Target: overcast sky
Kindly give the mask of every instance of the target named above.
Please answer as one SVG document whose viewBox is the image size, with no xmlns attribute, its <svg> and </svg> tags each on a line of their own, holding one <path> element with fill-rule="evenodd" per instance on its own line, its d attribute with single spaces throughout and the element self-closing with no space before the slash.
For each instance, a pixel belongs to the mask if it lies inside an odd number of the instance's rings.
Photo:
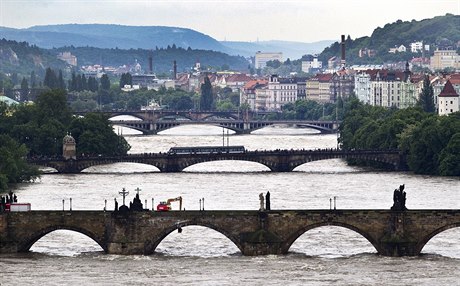
<svg viewBox="0 0 460 286">
<path fill-rule="evenodd" d="M 400 19 L 404 21 L 419 20 L 450 13 L 460 15 L 460 0 L 306 0 L 157 0 L 0 0 L 0 26 L 24 28 L 36 25 L 78 23 L 96 23 L 147 26 L 170 26 L 194 29 L 218 40 L 238 41 L 287 40 L 291 41 L 310 42 L 322 40 L 339 40 L 341 34 L 350 35 L 354 38 L 370 35 L 375 28 Z"/>
</svg>

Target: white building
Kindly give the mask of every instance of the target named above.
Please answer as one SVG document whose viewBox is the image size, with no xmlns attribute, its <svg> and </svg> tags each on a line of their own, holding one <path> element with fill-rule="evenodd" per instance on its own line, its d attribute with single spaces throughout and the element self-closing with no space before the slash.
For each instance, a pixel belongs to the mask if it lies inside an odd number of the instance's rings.
<svg viewBox="0 0 460 286">
<path fill-rule="evenodd" d="M 298 95 L 297 83 L 295 79 L 291 78 L 280 78 L 276 75 L 272 75 L 269 79 L 268 84 L 268 96 L 269 94 L 268 103 L 268 110 L 281 110 L 282 106 L 288 103 L 293 103 L 297 101 Z"/>
<path fill-rule="evenodd" d="M 370 104 L 371 83 L 371 77 L 368 73 L 362 72 L 364 73 L 359 73 L 355 75 L 355 89 L 354 91 L 357 98 L 362 102 L 366 104 Z"/>
<path fill-rule="evenodd" d="M 459 111 L 459 96 L 452 85 L 450 81 L 451 80 L 448 80 L 440 94 L 438 96 L 438 114 L 441 115 L 447 115 L 451 113 Z"/>
<path fill-rule="evenodd" d="M 59 59 L 66 62 L 67 63 L 72 66 L 77 66 L 77 57 L 71 54 L 71 52 L 62 52 L 58 54 L 57 57 Z"/>
<path fill-rule="evenodd" d="M 254 65 L 256 69 L 261 69 L 265 67 L 267 62 L 270 61 L 278 60 L 279 61 L 282 63 L 283 61 L 283 57 L 281 52 L 262 52 L 258 51 L 255 55 L 255 60 Z"/>
<path fill-rule="evenodd" d="M 412 53 L 414 53 L 421 52 L 423 48 L 423 42 L 419 41 L 420 42 L 414 42 L 410 44 L 410 48 Z"/>
<path fill-rule="evenodd" d="M 314 56 L 310 55 L 306 57 L 306 60 L 304 60 L 303 59 L 301 68 L 302 72 L 310 73 L 312 70 L 318 70 L 322 68 L 322 62 L 320 61 L 318 61 L 318 57 L 316 55 Z"/>
</svg>

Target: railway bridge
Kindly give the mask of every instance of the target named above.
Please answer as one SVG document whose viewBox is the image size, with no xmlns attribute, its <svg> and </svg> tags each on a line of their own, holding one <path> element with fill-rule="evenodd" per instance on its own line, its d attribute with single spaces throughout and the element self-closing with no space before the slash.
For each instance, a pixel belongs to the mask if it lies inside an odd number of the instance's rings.
<svg viewBox="0 0 460 286">
<path fill-rule="evenodd" d="M 237 211 L 233 210 L 211 211 L 173 211 L 165 212 L 141 211 L 137 212 L 103 211 L 39 211 L 0 213 L 0 253 L 26 252 L 39 239 L 52 231 L 62 229 L 75 231 L 86 235 L 99 244 L 107 254 L 153 254 L 160 242 L 172 232 L 186 226 L 193 225 L 208 227 L 221 233 L 236 245 L 243 255 L 286 254 L 293 243 L 304 233 L 312 229 L 323 226 L 337 226 L 347 228 L 360 234 L 372 244 L 380 255 L 389 256 L 415 256 L 420 254 L 425 244 L 437 234 L 448 229 L 460 226 L 460 210 L 412 210 L 400 211 L 363 209 L 350 210 L 303 210 Z"/>
<path fill-rule="evenodd" d="M 223 160 L 231 160 L 256 162 L 264 165 L 274 172 L 288 172 L 292 171 L 297 167 L 303 164 L 314 161 L 339 158 L 346 159 L 358 159 L 368 161 L 380 162 L 389 166 L 396 170 L 402 170 L 406 168 L 405 157 L 397 150 L 387 150 L 383 151 L 373 150 L 352 150 L 328 149 L 320 150 L 283 150 L 261 151 L 247 151 L 239 153 L 223 153 L 219 152 L 204 154 L 197 154 L 193 153 L 187 154 L 153 153 L 132 154 L 119 156 L 110 156 L 78 157 L 75 159 L 64 159 L 63 157 L 43 158 L 29 158 L 28 163 L 56 169 L 60 173 L 78 173 L 92 166 L 111 164 L 122 162 L 138 163 L 151 165 L 156 167 L 162 172 L 181 172 L 186 168 L 193 165 L 205 162 Z"/>
</svg>

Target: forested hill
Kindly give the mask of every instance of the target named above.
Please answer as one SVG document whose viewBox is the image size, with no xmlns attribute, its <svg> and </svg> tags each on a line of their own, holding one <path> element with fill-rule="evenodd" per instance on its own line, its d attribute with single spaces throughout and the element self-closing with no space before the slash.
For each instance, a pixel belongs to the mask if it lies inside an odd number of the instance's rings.
<svg viewBox="0 0 460 286">
<path fill-rule="evenodd" d="M 173 68 L 173 61 L 176 60 L 178 72 L 189 71 L 198 60 L 203 68 L 210 68 L 214 70 L 229 69 L 247 72 L 249 63 L 244 57 L 236 56 L 231 56 L 224 53 L 206 50 L 185 49 L 173 45 L 165 49 L 161 48 L 153 50 L 139 49 L 131 49 L 127 50 L 119 49 L 106 49 L 90 47 L 65 47 L 51 50 L 56 54 L 67 51 L 78 57 L 78 66 L 87 65 L 100 64 L 104 66 L 111 66 L 116 67 L 124 65 L 133 66 L 137 62 L 141 65 L 143 70 L 148 70 L 148 62 L 149 56 L 152 56 L 153 62 L 153 69 L 155 73 L 170 73 Z"/>
<path fill-rule="evenodd" d="M 393 23 L 386 24 L 383 28 L 379 27 L 375 29 L 370 37 L 363 37 L 353 40 L 348 36 L 346 42 L 346 59 L 348 63 L 356 64 L 373 62 L 377 63 L 389 60 L 408 60 L 414 57 L 421 56 L 409 52 L 393 54 L 388 53 L 389 49 L 397 46 L 404 45 L 410 52 L 410 43 L 423 40 L 423 44 L 430 45 L 430 51 L 431 53 L 438 47 L 444 48 L 449 47 L 455 49 L 460 38 L 460 15 L 445 14 L 447 15 L 419 21 L 404 21 L 399 20 Z M 330 58 L 334 56 L 340 56 L 340 43 L 336 42 L 321 53 L 319 57 L 321 61 L 326 62 Z M 376 56 L 371 58 L 367 57 L 358 58 L 358 51 L 365 48 L 376 50 Z"/>
<path fill-rule="evenodd" d="M 37 75 L 44 75 L 45 69 L 48 67 L 52 67 L 56 69 L 63 69 L 66 65 L 65 63 L 57 59 L 55 55 L 50 51 L 39 48 L 33 45 L 30 45 L 26 42 L 19 42 L 2 39 L 0 39 L 0 72 L 10 74 L 16 73 L 25 76 L 34 70 Z"/>
<path fill-rule="evenodd" d="M 43 49 L 25 42 L 19 42 L 2 39 L 0 39 L 0 73 L 9 74 L 16 74 L 21 77 L 30 75 L 33 70 L 37 76 L 43 76 L 47 66 L 57 70 L 62 69 L 64 72 L 68 65 L 64 62 L 57 59 L 57 55 L 61 52 L 70 52 L 78 58 L 78 66 L 100 64 L 104 66 L 134 66 L 136 62 L 139 62 L 144 70 L 148 70 L 148 58 L 152 54 L 154 73 L 169 73 L 173 68 L 173 61 L 176 60 L 177 66 L 179 72 L 188 71 L 195 65 L 196 61 L 200 61 L 201 67 L 205 68 L 209 67 L 214 70 L 229 69 L 243 71 L 247 72 L 249 63 L 245 58 L 237 56 L 232 56 L 219 52 L 179 48 L 174 45 L 170 47 L 151 50 L 141 49 L 108 49 L 88 47 L 68 47 L 53 49 Z"/>
<path fill-rule="evenodd" d="M 24 29 L 16 29 L 0 27 L 0 38 L 5 38 L 20 41 L 25 41 L 43 48 L 49 48 L 67 46 L 83 47 L 88 46 L 103 48 L 110 48 L 129 49 L 133 48 L 150 49 L 154 49 L 156 46 L 165 48 L 174 44 L 178 47 L 186 48 L 190 47 L 196 49 L 206 49 L 227 52 L 225 47 L 216 40 L 209 36 L 199 32 L 190 29 L 174 27 L 154 26 L 130 26 L 107 24 L 63 24 L 61 25 L 51 25 L 35 26 Z"/>
</svg>

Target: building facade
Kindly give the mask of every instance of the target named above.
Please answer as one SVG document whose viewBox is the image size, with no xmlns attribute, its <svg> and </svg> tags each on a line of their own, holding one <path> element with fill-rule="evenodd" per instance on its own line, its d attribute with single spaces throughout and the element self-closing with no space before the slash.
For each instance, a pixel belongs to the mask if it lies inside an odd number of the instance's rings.
<svg viewBox="0 0 460 286">
<path fill-rule="evenodd" d="M 262 52 L 258 51 L 260 52 L 256 52 L 255 56 L 255 60 L 254 65 L 255 69 L 261 69 L 265 67 L 267 62 L 270 61 L 278 60 L 279 61 L 282 63 L 283 61 L 283 57 L 281 52 Z"/>
<path fill-rule="evenodd" d="M 430 66 L 432 70 L 441 70 L 447 68 L 452 68 L 457 70 L 460 69 L 460 57 L 455 50 L 436 50 L 433 55 L 430 59 Z"/>
</svg>

